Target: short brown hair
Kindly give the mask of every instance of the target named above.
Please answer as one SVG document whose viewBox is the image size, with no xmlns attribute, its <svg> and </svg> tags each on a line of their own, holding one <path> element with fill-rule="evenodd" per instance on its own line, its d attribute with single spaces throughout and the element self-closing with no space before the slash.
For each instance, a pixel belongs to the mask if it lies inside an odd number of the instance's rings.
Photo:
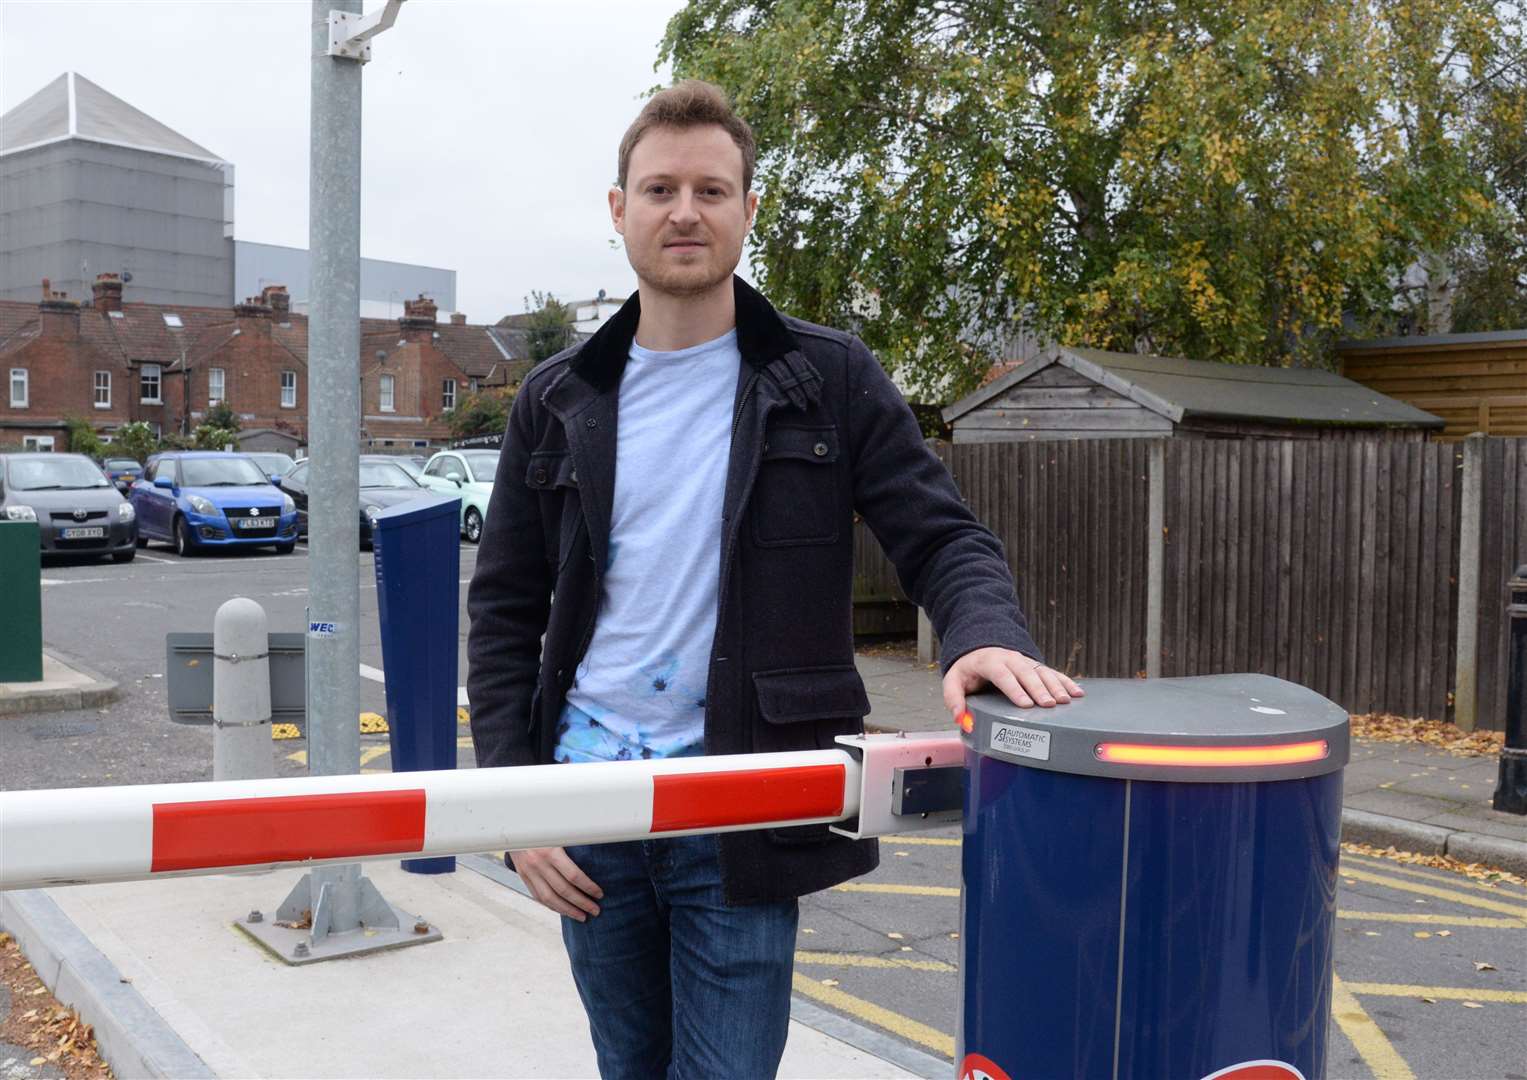
<svg viewBox="0 0 1527 1080">
<path fill-rule="evenodd" d="M 743 193 L 751 190 L 756 164 L 756 142 L 749 124 L 735 113 L 727 95 L 718 85 L 689 78 L 659 92 L 648 101 L 621 139 L 618 157 L 618 187 L 625 189 L 630 155 L 641 138 L 653 128 L 663 126 L 684 129 L 713 124 L 725 129 L 741 152 L 743 168 Z"/>
</svg>

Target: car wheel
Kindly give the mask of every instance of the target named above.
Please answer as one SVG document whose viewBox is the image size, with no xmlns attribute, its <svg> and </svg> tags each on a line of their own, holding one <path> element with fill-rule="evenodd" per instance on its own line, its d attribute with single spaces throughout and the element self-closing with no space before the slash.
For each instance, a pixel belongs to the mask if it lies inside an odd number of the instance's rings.
<svg viewBox="0 0 1527 1080">
<path fill-rule="evenodd" d="M 113 552 L 111 557 L 114 562 L 119 564 L 131 562 L 135 557 L 137 548 L 121 552 Z"/>
<path fill-rule="evenodd" d="M 192 557 L 198 553 L 195 541 L 191 533 L 189 525 L 184 517 L 177 516 L 174 525 L 174 547 L 176 554 L 185 557 Z"/>
<path fill-rule="evenodd" d="M 480 541 L 482 530 L 482 516 L 475 507 L 467 510 L 464 521 L 465 529 L 465 535 L 468 541 L 475 544 Z"/>
<path fill-rule="evenodd" d="M 295 540 L 289 542 L 276 544 L 274 547 L 276 553 L 282 555 L 290 554 L 294 551 L 296 544 Z"/>
</svg>

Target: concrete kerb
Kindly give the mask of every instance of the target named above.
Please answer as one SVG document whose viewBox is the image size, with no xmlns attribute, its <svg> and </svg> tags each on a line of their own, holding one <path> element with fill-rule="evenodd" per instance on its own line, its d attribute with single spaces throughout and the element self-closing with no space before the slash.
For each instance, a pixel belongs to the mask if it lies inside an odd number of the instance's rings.
<svg viewBox="0 0 1527 1080">
<path fill-rule="evenodd" d="M 118 1077 L 185 1078 L 189 1080 L 209 1080 L 217 1075 L 187 1045 L 43 890 L 27 890 L 0 894 L 0 925 L 15 937 L 40 978 L 59 1001 L 74 1008 L 94 1030 L 100 1052 Z"/>
<path fill-rule="evenodd" d="M 103 706 L 116 700 L 121 695 L 118 683 L 103 676 L 76 659 L 49 646 L 44 646 L 44 679 L 42 683 L 0 683 L 0 717 L 41 712 L 76 710 Z"/>
<path fill-rule="evenodd" d="M 1527 874 L 1527 842 L 1455 830 L 1349 808 L 1342 811 L 1341 840 L 1426 854 L 1448 855 L 1462 861 L 1488 864 L 1517 874 Z"/>
</svg>

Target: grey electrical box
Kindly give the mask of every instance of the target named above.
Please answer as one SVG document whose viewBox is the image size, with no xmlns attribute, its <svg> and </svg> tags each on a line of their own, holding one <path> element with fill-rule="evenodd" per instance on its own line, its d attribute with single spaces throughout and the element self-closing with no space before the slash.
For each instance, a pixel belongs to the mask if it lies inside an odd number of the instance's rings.
<svg viewBox="0 0 1527 1080">
<path fill-rule="evenodd" d="M 209 633 L 168 633 L 166 637 L 166 678 L 168 703 L 171 719 L 177 722 L 191 724 L 210 724 L 212 720 L 213 688 L 213 635 Z M 301 632 L 269 633 L 269 670 L 271 689 L 272 722 L 301 724 L 305 719 L 305 637 Z"/>
</svg>

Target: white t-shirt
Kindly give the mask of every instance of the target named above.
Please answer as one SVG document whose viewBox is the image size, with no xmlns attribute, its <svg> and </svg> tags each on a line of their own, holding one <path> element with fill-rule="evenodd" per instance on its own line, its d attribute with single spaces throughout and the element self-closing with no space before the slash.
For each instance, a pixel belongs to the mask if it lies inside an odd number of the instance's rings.
<svg viewBox="0 0 1527 1080">
<path fill-rule="evenodd" d="M 608 558 L 593 636 L 567 698 L 573 720 L 560 737 L 557 758 L 663 757 L 698 752 L 703 743 L 707 678 L 716 620 L 724 489 L 729 460 L 734 395 L 741 363 L 735 330 L 718 339 L 679 351 L 657 352 L 632 344 L 619 389 L 616 472 Z"/>
</svg>

